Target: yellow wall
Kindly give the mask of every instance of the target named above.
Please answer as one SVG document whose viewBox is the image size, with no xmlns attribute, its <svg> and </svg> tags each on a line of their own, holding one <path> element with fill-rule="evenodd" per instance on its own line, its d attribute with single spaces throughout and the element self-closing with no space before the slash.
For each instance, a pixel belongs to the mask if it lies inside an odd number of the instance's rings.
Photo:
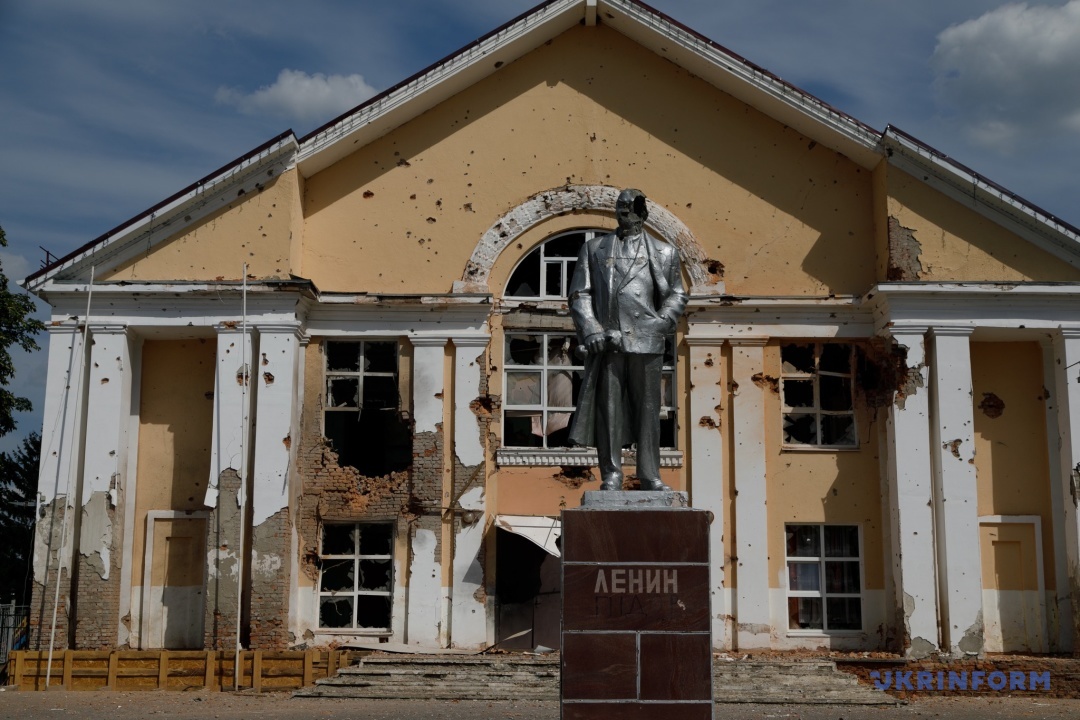
<svg viewBox="0 0 1080 720">
<path fill-rule="evenodd" d="M 785 523 L 817 523 L 859 525 L 862 530 L 863 587 L 868 590 L 884 588 L 881 488 L 876 413 L 855 395 L 856 421 L 860 445 L 857 450 L 783 450 L 782 407 L 780 393 L 767 391 L 765 409 L 770 588 L 784 588 L 786 546 Z M 781 376 L 780 343 L 776 340 L 767 346 L 765 356 L 766 375 L 777 378 Z"/>
<path fill-rule="evenodd" d="M 501 215 L 538 192 L 570 183 L 634 186 L 677 215 L 704 244 L 706 255 L 725 264 L 728 290 L 738 293 L 859 293 L 869 288 L 874 276 L 871 173 L 746 106 L 608 28 L 580 26 L 305 181 L 304 273 L 322 289 L 394 292 L 446 292 L 459 279 L 479 238 Z"/>
<path fill-rule="evenodd" d="M 183 340 L 147 340 L 142 347 L 142 358 L 135 522 L 132 580 L 133 585 L 142 585 L 144 553 L 147 512 L 153 510 L 202 510 L 210 468 L 216 345 L 212 339 L 199 338 Z"/>
<path fill-rule="evenodd" d="M 291 237 L 296 226 L 295 216 L 299 211 L 298 172 L 294 169 L 268 182 L 262 192 L 248 194 L 236 199 L 226 207 L 201 220 L 194 226 L 157 245 L 148 255 L 142 255 L 101 276 L 101 280 L 237 280 L 241 278 L 244 263 L 248 263 L 248 274 L 257 278 L 287 278 L 290 270 Z"/>
<path fill-rule="evenodd" d="M 999 280 L 1004 281 L 1080 281 L 1080 271 L 1046 253 L 968 208 L 946 197 L 914 177 L 894 168 L 889 168 L 887 182 L 888 192 L 887 213 L 905 227 L 914 231 L 914 236 L 921 246 L 920 261 L 923 269 L 919 279 L 925 281 Z"/>
<path fill-rule="evenodd" d="M 1048 589 L 1055 588 L 1054 552 L 1046 423 L 1046 397 L 1043 377 L 1041 348 L 1037 342 L 1006 342 L 988 343 L 976 342 L 971 345 L 975 441 L 979 515 L 1037 515 L 1041 517 L 1044 567 L 1044 580 Z M 988 392 L 996 396 L 1005 404 L 998 417 L 990 417 L 996 411 L 981 409 Z"/>
</svg>

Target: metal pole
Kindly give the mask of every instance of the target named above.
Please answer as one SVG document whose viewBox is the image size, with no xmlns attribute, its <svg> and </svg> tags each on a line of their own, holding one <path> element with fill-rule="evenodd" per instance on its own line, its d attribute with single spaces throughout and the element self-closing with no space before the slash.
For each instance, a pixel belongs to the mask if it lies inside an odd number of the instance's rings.
<svg viewBox="0 0 1080 720">
<path fill-rule="evenodd" d="M 239 541 L 237 554 L 238 574 L 234 671 L 234 691 L 239 689 L 241 670 L 241 620 L 244 577 L 244 527 L 246 520 L 244 489 L 248 473 L 247 450 L 247 434 L 249 414 L 247 391 L 251 370 L 248 363 L 247 300 L 247 263 L 243 264 L 242 288 L 242 308 L 241 371 L 242 375 L 241 390 L 241 457 L 240 480 L 237 500 L 240 514 Z"/>
</svg>

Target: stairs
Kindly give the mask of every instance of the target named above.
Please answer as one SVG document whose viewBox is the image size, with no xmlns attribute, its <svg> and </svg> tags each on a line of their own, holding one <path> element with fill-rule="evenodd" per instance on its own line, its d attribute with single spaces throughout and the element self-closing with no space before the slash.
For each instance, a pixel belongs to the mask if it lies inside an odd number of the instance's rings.
<svg viewBox="0 0 1080 720">
<path fill-rule="evenodd" d="M 339 670 L 336 676 L 320 680 L 296 693 L 297 697 L 371 698 L 415 700 L 532 700 L 555 701 L 559 700 L 559 660 L 557 655 L 538 656 L 507 654 L 503 655 L 374 655 L 363 658 L 355 665 Z M 854 676 L 837 670 L 834 663 L 827 661 L 727 661 L 718 658 L 714 662 L 714 697 L 717 703 L 743 703 L 857 705 L 896 704 L 896 699 L 872 688 L 860 685 Z"/>
</svg>

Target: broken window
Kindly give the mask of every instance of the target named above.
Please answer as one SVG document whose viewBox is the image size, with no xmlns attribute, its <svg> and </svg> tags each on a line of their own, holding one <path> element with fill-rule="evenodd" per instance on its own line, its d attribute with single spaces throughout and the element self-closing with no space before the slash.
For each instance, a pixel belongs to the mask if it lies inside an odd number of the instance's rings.
<svg viewBox="0 0 1080 720">
<path fill-rule="evenodd" d="M 853 345 L 838 343 L 813 343 L 809 344 L 789 344 L 781 347 L 783 424 L 784 444 L 790 446 L 836 447 L 854 447 L 858 445 L 853 399 Z"/>
<path fill-rule="evenodd" d="M 509 448 L 556 448 L 569 446 L 569 432 L 584 374 L 583 358 L 576 351 L 578 344 L 576 336 L 559 333 L 521 333 L 510 331 L 505 336 L 504 361 L 504 389 L 503 446 Z M 674 345 L 672 337 L 665 344 L 664 363 L 661 378 L 661 447 L 673 448 L 675 444 Z"/>
<path fill-rule="evenodd" d="M 352 523 L 348 524 L 327 524 L 323 526 L 320 547 L 319 628 L 352 629 L 390 632 L 393 588 L 393 544 L 394 528 L 392 523 Z"/>
<path fill-rule="evenodd" d="M 355 467 L 364 476 L 379 476 L 406 469 L 412 460 L 411 430 L 402 417 L 398 389 L 398 344 L 393 341 L 326 341 L 326 399 L 324 417 L 324 434 L 339 457 L 339 465 Z"/>
<path fill-rule="evenodd" d="M 515 269 L 507 285 L 505 297 L 517 299 L 566 299 L 582 245 L 587 240 L 611 231 L 599 230 L 577 230 L 552 237 L 528 254 Z"/>
<path fill-rule="evenodd" d="M 788 524 L 786 528 L 786 559 L 787 563 L 789 630 L 832 631 L 862 631 L 861 594 L 862 580 L 859 527 L 854 525 Z"/>
</svg>

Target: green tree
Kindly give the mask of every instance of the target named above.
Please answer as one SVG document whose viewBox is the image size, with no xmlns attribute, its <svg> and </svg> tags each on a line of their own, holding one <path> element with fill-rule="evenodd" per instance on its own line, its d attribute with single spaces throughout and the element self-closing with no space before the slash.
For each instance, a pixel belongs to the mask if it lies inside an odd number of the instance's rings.
<svg viewBox="0 0 1080 720">
<path fill-rule="evenodd" d="M 7 435 L 15 429 L 14 413 L 28 411 L 32 408 L 29 399 L 14 394 L 10 389 L 15 371 L 10 349 L 14 344 L 29 353 L 40 349 L 33 337 L 45 327 L 40 320 L 32 317 L 35 307 L 32 299 L 27 294 L 10 292 L 8 279 L 0 264 L 0 436 Z M 7 241 L 5 231 L 0 227 L 0 246 L 7 247 Z"/>
<path fill-rule="evenodd" d="M 32 432 L 13 453 L 0 452 L 0 603 L 6 603 L 13 595 L 19 604 L 27 604 L 29 600 L 30 560 L 32 551 L 34 515 L 41 442 L 40 435 Z"/>
</svg>

